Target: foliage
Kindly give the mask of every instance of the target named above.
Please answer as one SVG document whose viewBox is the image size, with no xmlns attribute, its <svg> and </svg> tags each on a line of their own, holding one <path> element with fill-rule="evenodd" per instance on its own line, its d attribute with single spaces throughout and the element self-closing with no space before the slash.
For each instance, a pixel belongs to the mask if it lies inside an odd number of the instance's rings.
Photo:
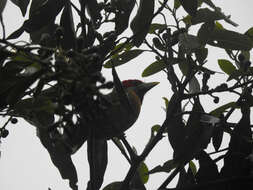
<svg viewBox="0 0 253 190">
<path fill-rule="evenodd" d="M 42 0 L 11 0 L 21 11 L 23 16 L 30 15 L 16 31 L 6 37 L 4 24 L 1 19 L 3 36 L 0 40 L 0 106 L 1 116 L 9 118 L 0 129 L 0 138 L 5 138 L 9 135 L 8 124 L 19 122 L 16 118 L 21 117 L 36 127 L 39 139 L 48 152 L 53 163 L 59 171 L 63 179 L 68 179 L 70 187 L 74 190 L 78 189 L 76 169 L 70 157 L 87 141 L 90 178 L 86 189 L 97 190 L 101 188 L 108 160 L 107 153 L 107 140 L 112 140 L 129 162 L 130 168 L 124 180 L 108 184 L 103 190 L 147 189 L 144 185 L 149 179 L 149 175 L 164 172 L 170 174 L 158 189 L 165 189 L 175 176 L 180 173 L 176 189 L 252 189 L 252 135 L 250 117 L 253 100 L 252 92 L 253 82 L 253 68 L 250 61 L 250 51 L 253 46 L 253 28 L 249 29 L 243 34 L 224 28 L 218 21 L 222 20 L 234 26 L 238 26 L 210 0 L 174 0 L 174 6 L 169 6 L 168 1 L 140 0 L 134 18 L 130 20 L 130 16 L 136 4 L 135 0 L 106 0 L 98 2 L 95 0 L 79 1 L 79 9 L 69 0 L 46 1 Z M 169 99 L 164 98 L 166 105 L 166 118 L 161 126 L 156 125 L 151 128 L 151 136 L 144 150 L 139 154 L 127 143 L 122 130 L 120 135 L 113 133 L 112 128 L 106 128 L 105 124 L 94 121 L 108 117 L 107 111 L 110 104 L 104 97 L 100 90 L 113 88 L 113 83 L 106 81 L 101 72 L 102 67 L 111 68 L 115 86 L 121 105 L 130 109 L 128 97 L 125 93 L 114 67 L 129 63 L 138 56 L 142 56 L 144 52 L 154 55 L 155 61 L 148 64 L 142 74 L 144 78 L 159 72 L 165 72 L 173 93 Z M 144 162 L 153 148 L 160 145 L 156 144 L 166 135 L 173 150 L 173 157 L 150 170 Z M 210 81 L 215 79 L 217 73 L 206 66 L 209 46 L 224 49 L 230 59 L 218 59 L 218 64 L 222 72 L 227 75 L 227 81 L 217 81 L 217 87 L 209 89 Z M 214 105 L 219 103 L 219 95 L 225 92 L 237 95 L 238 99 L 220 106 L 209 113 L 206 112 L 200 97 L 212 97 Z M 229 119 L 236 109 L 241 111 L 241 119 L 236 123 L 228 123 Z M 228 147 L 221 149 L 224 132 L 228 133 L 231 137 Z M 25 32 L 30 35 L 31 41 L 24 44 L 19 43 L 20 36 Z M 182 20 L 177 17 L 178 9 L 184 9 L 186 15 Z M 205 149 L 211 143 L 216 150 L 212 153 L 207 153 Z M 199 26 L 196 35 L 188 33 L 192 26 Z M 220 159 L 225 162 L 220 172 L 217 168 L 217 163 Z M 5 8 L 6 0 L 0 2 L 0 15 Z M 77 25 L 73 18 L 73 10 L 79 15 Z M 152 20 L 161 15 L 164 21 L 157 23 Z M 222 156 L 214 159 L 210 155 L 224 152 Z M 110 30 L 105 31 L 103 25 L 110 23 Z M 174 19 L 175 24 L 168 24 L 167 18 Z M 128 28 L 133 32 L 132 36 L 125 33 Z M 187 105 L 191 105 L 189 111 L 184 110 Z M 182 73 L 174 72 L 177 66 Z M 60 17 L 60 22 L 56 23 L 56 17 Z M 201 83 L 198 76 L 202 76 Z M 199 167 L 195 165 L 197 159 Z"/>
</svg>

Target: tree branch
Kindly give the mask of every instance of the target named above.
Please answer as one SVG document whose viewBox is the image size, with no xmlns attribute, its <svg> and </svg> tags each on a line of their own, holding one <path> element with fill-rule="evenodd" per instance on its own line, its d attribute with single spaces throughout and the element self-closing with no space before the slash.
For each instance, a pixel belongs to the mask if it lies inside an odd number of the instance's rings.
<svg viewBox="0 0 253 190">
<path fill-rule="evenodd" d="M 232 185 L 236 183 L 236 184 L 240 183 L 245 185 L 245 183 L 250 182 L 251 182 L 251 185 L 253 185 L 252 180 L 253 180 L 253 176 L 245 176 L 241 177 L 235 177 L 220 179 L 208 182 L 204 184 L 191 185 L 186 187 L 174 188 L 163 188 L 158 190 L 202 190 L 206 188 L 215 187 L 219 186 L 223 184 L 227 184 Z"/>
</svg>

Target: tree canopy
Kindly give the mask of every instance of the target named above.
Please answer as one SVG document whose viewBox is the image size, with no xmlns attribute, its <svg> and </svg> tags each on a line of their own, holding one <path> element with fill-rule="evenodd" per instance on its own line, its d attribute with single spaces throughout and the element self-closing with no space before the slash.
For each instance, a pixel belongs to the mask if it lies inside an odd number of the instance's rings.
<svg viewBox="0 0 253 190">
<path fill-rule="evenodd" d="M 9 137 L 8 123 L 16 124 L 19 117 L 36 127 L 37 135 L 63 179 L 67 179 L 71 189 L 77 190 L 78 178 L 76 168 L 71 158 L 82 146 L 87 146 L 90 178 L 87 182 L 87 190 L 98 190 L 106 184 L 102 190 L 144 190 L 150 175 L 161 173 L 169 177 L 155 189 L 165 190 L 178 173 L 179 177 L 175 190 L 220 189 L 230 190 L 237 189 L 249 190 L 253 188 L 252 175 L 253 167 L 251 109 L 253 105 L 252 89 L 253 85 L 253 69 L 250 59 L 250 52 L 253 46 L 253 27 L 242 33 L 227 29 L 219 22 L 222 21 L 234 27 L 238 25 L 210 0 L 175 0 L 172 6 L 165 0 L 158 1 L 152 0 L 79 0 L 78 6 L 70 0 L 34 0 L 9 0 L 19 7 L 24 19 L 23 25 L 11 34 L 6 34 L 5 26 L 9 24 L 3 22 L 2 16 L 7 0 L 0 0 L 0 13 L 2 32 L 0 40 L 0 115 L 7 121 L 0 129 L 0 139 Z M 161 125 L 156 125 L 150 128 L 150 138 L 142 152 L 138 153 L 124 135 L 123 125 L 119 122 L 116 134 L 113 127 L 107 127 L 108 111 L 113 101 L 102 93 L 102 89 L 113 89 L 116 93 L 118 103 L 127 110 L 127 115 L 134 111 L 130 99 L 131 92 L 126 90 L 120 80 L 116 70 L 121 65 L 128 64 L 134 59 L 146 53 L 150 54 L 155 58 L 155 62 L 146 62 L 146 67 L 142 73 L 142 77 L 147 77 L 163 71 L 173 93 L 164 98 L 166 118 Z M 111 139 L 129 163 L 129 169 L 124 179 L 109 184 L 103 180 L 108 160 L 108 152 L 107 143 Z M 153 168 L 149 168 L 145 162 L 154 147 L 159 147 L 158 143 L 163 137 L 167 139 L 173 150 L 173 157 L 168 157 L 167 161 Z M 227 81 L 217 81 L 217 72 L 210 67 L 207 60 L 210 48 L 221 48 L 228 55 L 229 59 L 219 59 L 217 63 L 222 72 L 227 75 Z M 213 100 L 210 104 L 219 104 L 220 96 L 225 93 L 238 98 L 207 112 L 203 102 L 207 96 Z M 112 69 L 113 82 L 103 78 L 102 68 Z M 237 122 L 230 122 L 231 116 L 236 110 L 242 114 Z M 220 147 L 225 133 L 231 136 L 226 147 Z M 24 32 L 30 35 L 30 41 L 24 42 L 19 39 Z M 206 149 L 208 145 L 213 146 L 215 151 L 210 153 Z M 222 170 L 218 170 L 217 162 L 223 160 Z M 178 10 L 184 10 L 184 18 L 179 18 Z M 193 27 L 196 32 L 193 35 L 190 31 Z M 156 23 L 157 16 L 163 19 Z M 212 156 L 222 154 L 216 158 Z M 78 17 L 74 18 L 74 12 Z M 131 30 L 131 34 L 125 32 Z M 215 85 L 211 81 L 215 81 Z"/>
</svg>

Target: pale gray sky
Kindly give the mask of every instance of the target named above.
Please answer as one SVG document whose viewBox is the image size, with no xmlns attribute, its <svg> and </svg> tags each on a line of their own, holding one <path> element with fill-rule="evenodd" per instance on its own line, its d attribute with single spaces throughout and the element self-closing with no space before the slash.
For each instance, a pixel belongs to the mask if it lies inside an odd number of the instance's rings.
<svg viewBox="0 0 253 190">
<path fill-rule="evenodd" d="M 19 120 L 20 122 L 16 125 L 9 126 L 10 135 L 2 141 L 1 147 L 2 155 L 0 161 L 0 190 L 19 190 L 23 189 L 30 190 L 46 190 L 49 186 L 53 190 L 69 190 L 68 182 L 62 180 L 60 175 L 56 168 L 52 165 L 47 151 L 43 148 L 35 134 L 35 128 L 23 121 Z M 127 131 L 127 138 L 131 144 L 135 146 L 138 152 L 142 151 L 150 135 L 150 127 L 156 124 L 162 124 L 165 117 L 165 113 L 162 108 L 164 104 L 162 97 L 169 97 L 170 87 L 166 81 L 166 76 L 162 73 L 148 77 L 142 80 L 149 81 L 158 81 L 162 83 L 150 91 L 145 97 L 144 103 L 140 117 L 133 127 Z M 221 7 L 223 11 L 228 15 L 232 15 L 232 20 L 239 24 L 239 27 L 233 28 L 226 23 L 222 22 L 226 28 L 230 28 L 239 32 L 244 33 L 248 28 L 253 27 L 252 14 L 253 0 L 247 0 L 239 1 L 237 0 L 212 0 L 216 5 Z M 109 163 L 107 169 L 103 186 L 111 182 L 122 180 L 129 168 L 128 164 L 117 149 L 110 142 L 109 157 Z M 117 70 L 121 79 L 137 78 L 141 78 L 141 74 L 144 68 L 154 60 L 153 55 L 145 55 L 137 58 L 130 63 L 119 67 Z M 89 176 L 89 169 L 86 154 L 86 145 L 84 145 L 73 157 L 78 173 L 80 189 L 85 189 Z M 171 158 L 171 150 L 168 145 L 167 138 L 164 138 L 152 152 L 146 160 L 148 167 L 152 168 L 159 164 L 161 164 Z M 7 34 L 9 34 L 22 25 L 23 21 L 19 10 L 9 0 L 3 15 Z M 220 71 L 217 64 L 217 59 L 225 58 L 223 50 L 212 48 L 208 57 L 209 64 L 215 71 Z M 148 184 L 146 185 L 147 189 L 155 189 L 169 174 L 155 174 L 150 176 Z M 104 70 L 104 74 L 108 79 L 112 78 L 109 70 Z M 226 76 L 222 75 L 216 78 L 216 80 L 226 80 Z M 226 98 L 222 98 L 220 104 L 231 101 Z M 218 106 L 219 104 L 208 107 L 207 112 Z M 212 102 L 212 99 L 206 99 L 205 103 Z M 27 39 L 27 35 L 23 35 L 24 39 Z M 194 34 L 193 29 L 190 33 Z"/>
</svg>

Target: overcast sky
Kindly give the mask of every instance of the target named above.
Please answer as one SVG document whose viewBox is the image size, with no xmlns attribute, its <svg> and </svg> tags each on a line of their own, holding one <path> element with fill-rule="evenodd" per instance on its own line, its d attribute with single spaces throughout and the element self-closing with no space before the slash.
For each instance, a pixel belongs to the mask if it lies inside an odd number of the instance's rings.
<svg viewBox="0 0 253 190">
<path fill-rule="evenodd" d="M 69 190 L 68 182 L 62 180 L 59 173 L 52 163 L 47 152 L 41 145 L 39 140 L 36 136 L 34 127 L 19 119 L 20 122 L 16 125 L 7 126 L 11 134 L 7 138 L 2 141 L 1 148 L 2 153 L 0 161 L 0 190 L 47 190 L 49 186 L 53 190 Z M 144 103 L 140 117 L 133 127 L 127 131 L 127 138 L 132 145 L 136 147 L 139 154 L 143 149 L 150 135 L 150 127 L 156 124 L 162 124 L 165 117 L 165 113 L 162 108 L 164 105 L 162 97 L 170 97 L 170 86 L 166 81 L 166 77 L 163 73 L 142 79 L 146 81 L 158 81 L 162 83 L 153 89 L 145 96 Z M 223 22 L 225 27 L 244 33 L 248 28 L 253 27 L 252 16 L 253 0 L 244 0 L 240 1 L 236 0 L 212 0 L 216 5 L 222 8 L 226 15 L 232 15 L 232 20 L 239 24 L 239 27 L 233 28 L 229 25 Z M 109 163 L 107 169 L 103 186 L 111 182 L 122 180 L 128 170 L 129 166 L 120 153 L 110 142 L 109 144 Z M 139 57 L 130 63 L 119 67 L 117 70 L 121 79 L 137 78 L 141 79 L 141 74 L 144 68 L 153 61 L 153 56 L 148 55 Z M 89 169 L 86 154 L 86 143 L 73 157 L 78 172 L 79 182 L 79 189 L 85 189 L 89 177 Z M 159 164 L 161 164 L 171 158 L 171 150 L 168 144 L 166 137 L 157 146 L 146 160 L 148 167 L 152 168 Z M 23 21 L 19 10 L 9 1 L 3 15 L 6 28 L 7 35 L 22 25 Z M 208 64 L 217 71 L 220 71 L 217 65 L 217 59 L 226 58 L 222 49 L 212 48 L 208 57 Z M 148 189 L 155 189 L 169 174 L 155 174 L 150 177 L 148 184 L 146 185 Z M 106 78 L 111 79 L 111 71 L 107 69 L 103 71 Z M 219 105 L 212 105 L 206 111 L 210 111 Z M 217 77 L 222 80 L 226 80 L 225 75 Z M 220 105 L 229 99 L 221 99 Z M 212 99 L 206 99 L 205 102 L 212 101 Z M 22 38 L 27 39 L 26 34 Z M 239 115 L 235 115 L 235 119 L 239 117 Z M 190 31 L 194 35 L 194 30 Z"/>
</svg>

